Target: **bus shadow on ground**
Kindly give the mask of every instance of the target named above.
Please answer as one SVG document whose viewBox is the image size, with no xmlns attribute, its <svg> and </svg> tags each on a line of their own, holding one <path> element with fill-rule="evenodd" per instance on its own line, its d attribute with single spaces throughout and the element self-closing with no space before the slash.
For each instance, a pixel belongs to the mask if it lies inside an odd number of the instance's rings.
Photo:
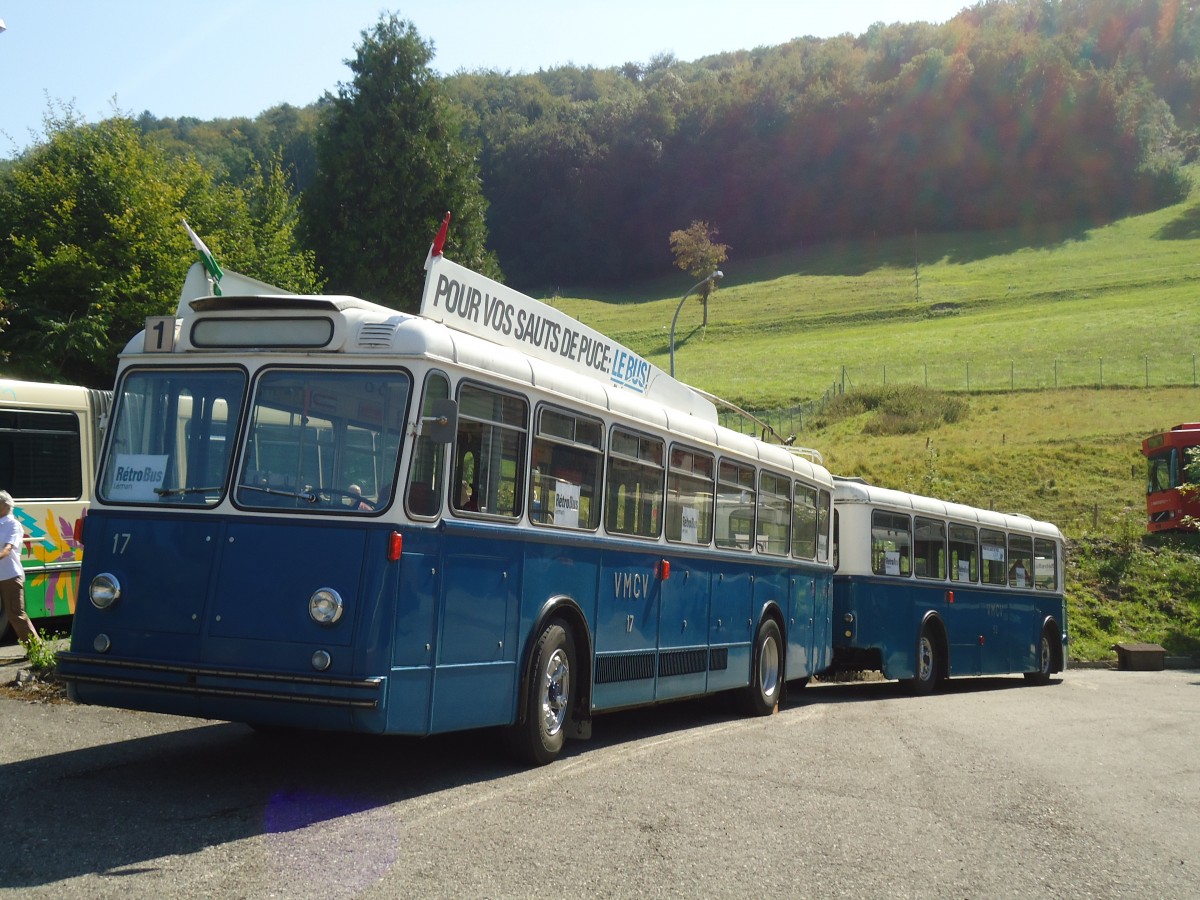
<svg viewBox="0 0 1200 900">
<path fill-rule="evenodd" d="M 0 765 L 0 795 L 9 814 L 0 818 L 0 838 L 7 849 L 0 863 L 0 886 L 30 889 L 95 874 L 105 881 L 159 871 L 166 860 L 265 835 L 268 849 L 306 846 L 318 836 L 360 827 L 361 817 L 401 821 L 409 814 L 388 808 L 397 804 L 438 805 L 438 793 L 508 778 L 537 778 L 539 772 L 512 760 L 497 729 L 415 738 L 310 732 L 258 732 L 237 723 L 181 724 L 162 733 L 52 754 Z M 725 695 L 599 716 L 593 741 L 569 741 L 562 757 L 569 759 L 602 748 L 741 717 Z"/>
<path fill-rule="evenodd" d="M 423 739 L 301 732 L 290 735 L 261 735 L 240 724 L 208 724 L 0 765 L 0 794 L 9 813 L 0 820 L 0 838 L 7 849 L 0 865 L 0 886 L 29 889 L 91 874 L 111 879 L 159 869 L 159 860 L 263 835 L 287 835 L 318 825 L 475 782 L 481 783 L 520 772 L 520 767 L 472 733 Z"/>
<path fill-rule="evenodd" d="M 353 827 L 357 814 L 395 816 L 387 807 L 411 801 L 423 802 L 465 785 L 536 776 L 506 755 L 501 734 L 493 730 L 414 738 L 299 732 L 256 733 L 244 725 L 206 724 L 0 765 L 0 793 L 10 814 L 0 819 L 0 838 L 7 850 L 0 868 L 0 885 L 30 889 L 92 874 L 107 880 L 157 871 L 161 860 L 264 835 L 276 844 L 312 840 L 311 835 Z M 598 716 L 592 740 L 568 742 L 563 758 L 569 759 L 612 747 L 745 718 L 731 695 L 715 695 Z M 894 682 L 827 683 L 791 690 L 783 708 L 907 697 L 904 687 Z M 949 681 L 942 692 L 954 694 L 1005 690 L 1024 685 L 1020 678 L 974 678 Z"/>
<path fill-rule="evenodd" d="M 933 694 L 921 696 L 913 694 L 904 682 L 875 680 L 865 681 L 831 681 L 815 683 L 801 691 L 790 691 L 788 698 L 788 706 L 796 706 L 811 703 L 842 703 L 880 700 L 886 698 L 920 700 L 934 700 L 943 695 L 966 695 L 1018 689 L 1037 689 L 1021 676 L 981 676 L 953 678 L 940 683 Z M 1053 676 L 1046 687 L 1052 687 L 1062 682 L 1061 676 Z"/>
</svg>

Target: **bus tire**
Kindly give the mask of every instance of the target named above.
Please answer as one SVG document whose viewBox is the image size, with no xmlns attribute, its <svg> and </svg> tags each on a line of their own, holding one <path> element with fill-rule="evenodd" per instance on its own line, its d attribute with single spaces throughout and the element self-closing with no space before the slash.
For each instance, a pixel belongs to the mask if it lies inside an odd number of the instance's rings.
<svg viewBox="0 0 1200 900">
<path fill-rule="evenodd" d="M 574 697 L 573 676 L 575 668 L 575 650 L 569 626 L 556 619 L 547 625 L 537 642 L 525 700 L 524 721 L 518 720 L 509 730 L 509 747 L 519 761 L 534 765 L 544 765 L 553 761 L 563 750 Z"/>
<path fill-rule="evenodd" d="M 930 628 L 923 627 L 917 641 L 914 675 L 909 684 L 911 692 L 918 696 L 927 696 L 933 692 L 939 679 L 940 664 L 937 641 Z"/>
<path fill-rule="evenodd" d="M 741 695 L 743 711 L 750 715 L 761 716 L 769 715 L 775 711 L 781 699 L 784 669 L 783 643 L 778 625 L 772 618 L 765 618 L 760 624 L 754 641 L 749 685 Z"/>
<path fill-rule="evenodd" d="M 1046 628 L 1042 631 L 1039 642 L 1038 667 L 1036 671 L 1023 673 L 1027 684 L 1044 685 L 1049 683 L 1054 666 L 1054 655 L 1050 629 Z"/>
</svg>

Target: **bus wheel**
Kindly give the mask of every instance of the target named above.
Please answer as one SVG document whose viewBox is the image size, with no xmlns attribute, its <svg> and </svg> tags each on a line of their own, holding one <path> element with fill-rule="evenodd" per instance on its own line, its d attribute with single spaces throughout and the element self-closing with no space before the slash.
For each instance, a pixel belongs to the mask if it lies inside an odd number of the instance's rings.
<svg viewBox="0 0 1200 900">
<path fill-rule="evenodd" d="M 1040 685 L 1049 684 L 1052 671 L 1054 659 L 1049 630 L 1044 630 L 1041 635 L 1039 647 L 1038 666 L 1037 671 L 1024 673 L 1024 677 L 1027 683 Z"/>
<path fill-rule="evenodd" d="M 783 675 L 783 655 L 781 633 L 775 620 L 767 618 L 760 624 L 753 647 L 750 683 L 742 695 L 742 707 L 747 714 L 762 716 L 771 714 L 776 708 L 780 700 Z"/>
<path fill-rule="evenodd" d="M 935 641 L 928 628 L 923 628 L 917 643 L 916 665 L 914 676 L 910 683 L 910 688 L 913 694 L 921 696 L 931 694 L 938 680 L 938 672 L 939 664 L 937 647 Z"/>
<path fill-rule="evenodd" d="M 572 673 L 574 666 L 574 646 L 567 625 L 555 620 L 548 625 L 539 638 L 534 655 L 534 665 L 528 684 L 524 722 L 519 721 L 510 728 L 510 748 L 521 761 L 536 765 L 544 765 L 554 760 L 563 748 L 572 701 Z"/>
</svg>

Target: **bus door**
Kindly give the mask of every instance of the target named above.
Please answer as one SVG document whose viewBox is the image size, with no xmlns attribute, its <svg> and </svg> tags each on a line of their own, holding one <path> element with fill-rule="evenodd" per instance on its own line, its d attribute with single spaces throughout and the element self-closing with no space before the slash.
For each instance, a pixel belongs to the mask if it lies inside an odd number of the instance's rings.
<svg viewBox="0 0 1200 900">
<path fill-rule="evenodd" d="M 438 603 L 441 593 L 443 539 L 435 524 L 445 505 L 447 448 L 455 439 L 458 406 L 450 399 L 449 379 L 443 372 L 433 371 L 427 374 L 402 503 L 407 516 L 425 526 L 405 528 L 398 577 L 390 607 L 395 610 L 392 628 L 387 731 L 394 733 L 426 733 L 430 731 Z M 393 491 L 383 490 L 385 501 Z"/>
<path fill-rule="evenodd" d="M 434 680 L 432 721 L 435 732 L 508 723 L 516 706 L 519 601 L 522 596 L 522 539 L 529 537 L 517 527 L 523 505 L 526 464 L 525 451 L 529 412 L 526 398 L 466 381 L 459 386 L 458 413 L 449 496 L 452 517 L 445 524 L 445 555 L 441 566 L 438 639 Z"/>
</svg>

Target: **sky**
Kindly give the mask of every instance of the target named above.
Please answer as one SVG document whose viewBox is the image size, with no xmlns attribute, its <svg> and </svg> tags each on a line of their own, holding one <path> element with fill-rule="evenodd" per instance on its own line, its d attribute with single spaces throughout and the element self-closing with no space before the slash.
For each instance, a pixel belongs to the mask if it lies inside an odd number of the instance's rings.
<svg viewBox="0 0 1200 900">
<path fill-rule="evenodd" d="M 603 67 L 647 61 L 666 52 L 685 62 L 720 52 L 781 44 L 798 36 L 828 37 L 842 33 L 863 34 L 874 22 L 945 22 L 973 0 L 594 0 L 437 0 L 407 7 L 373 0 L 51 0 L 0 0 L 0 157 L 11 158 L 44 134 L 43 122 L 49 110 L 57 116 L 66 105 L 89 123 L 118 114 L 200 118 L 253 117 L 277 104 L 308 105 L 353 76 L 346 65 L 362 35 L 388 10 L 412 21 L 423 38 L 434 43 L 433 69 L 446 74 L 467 68 L 529 73 L 562 64 Z"/>
</svg>

